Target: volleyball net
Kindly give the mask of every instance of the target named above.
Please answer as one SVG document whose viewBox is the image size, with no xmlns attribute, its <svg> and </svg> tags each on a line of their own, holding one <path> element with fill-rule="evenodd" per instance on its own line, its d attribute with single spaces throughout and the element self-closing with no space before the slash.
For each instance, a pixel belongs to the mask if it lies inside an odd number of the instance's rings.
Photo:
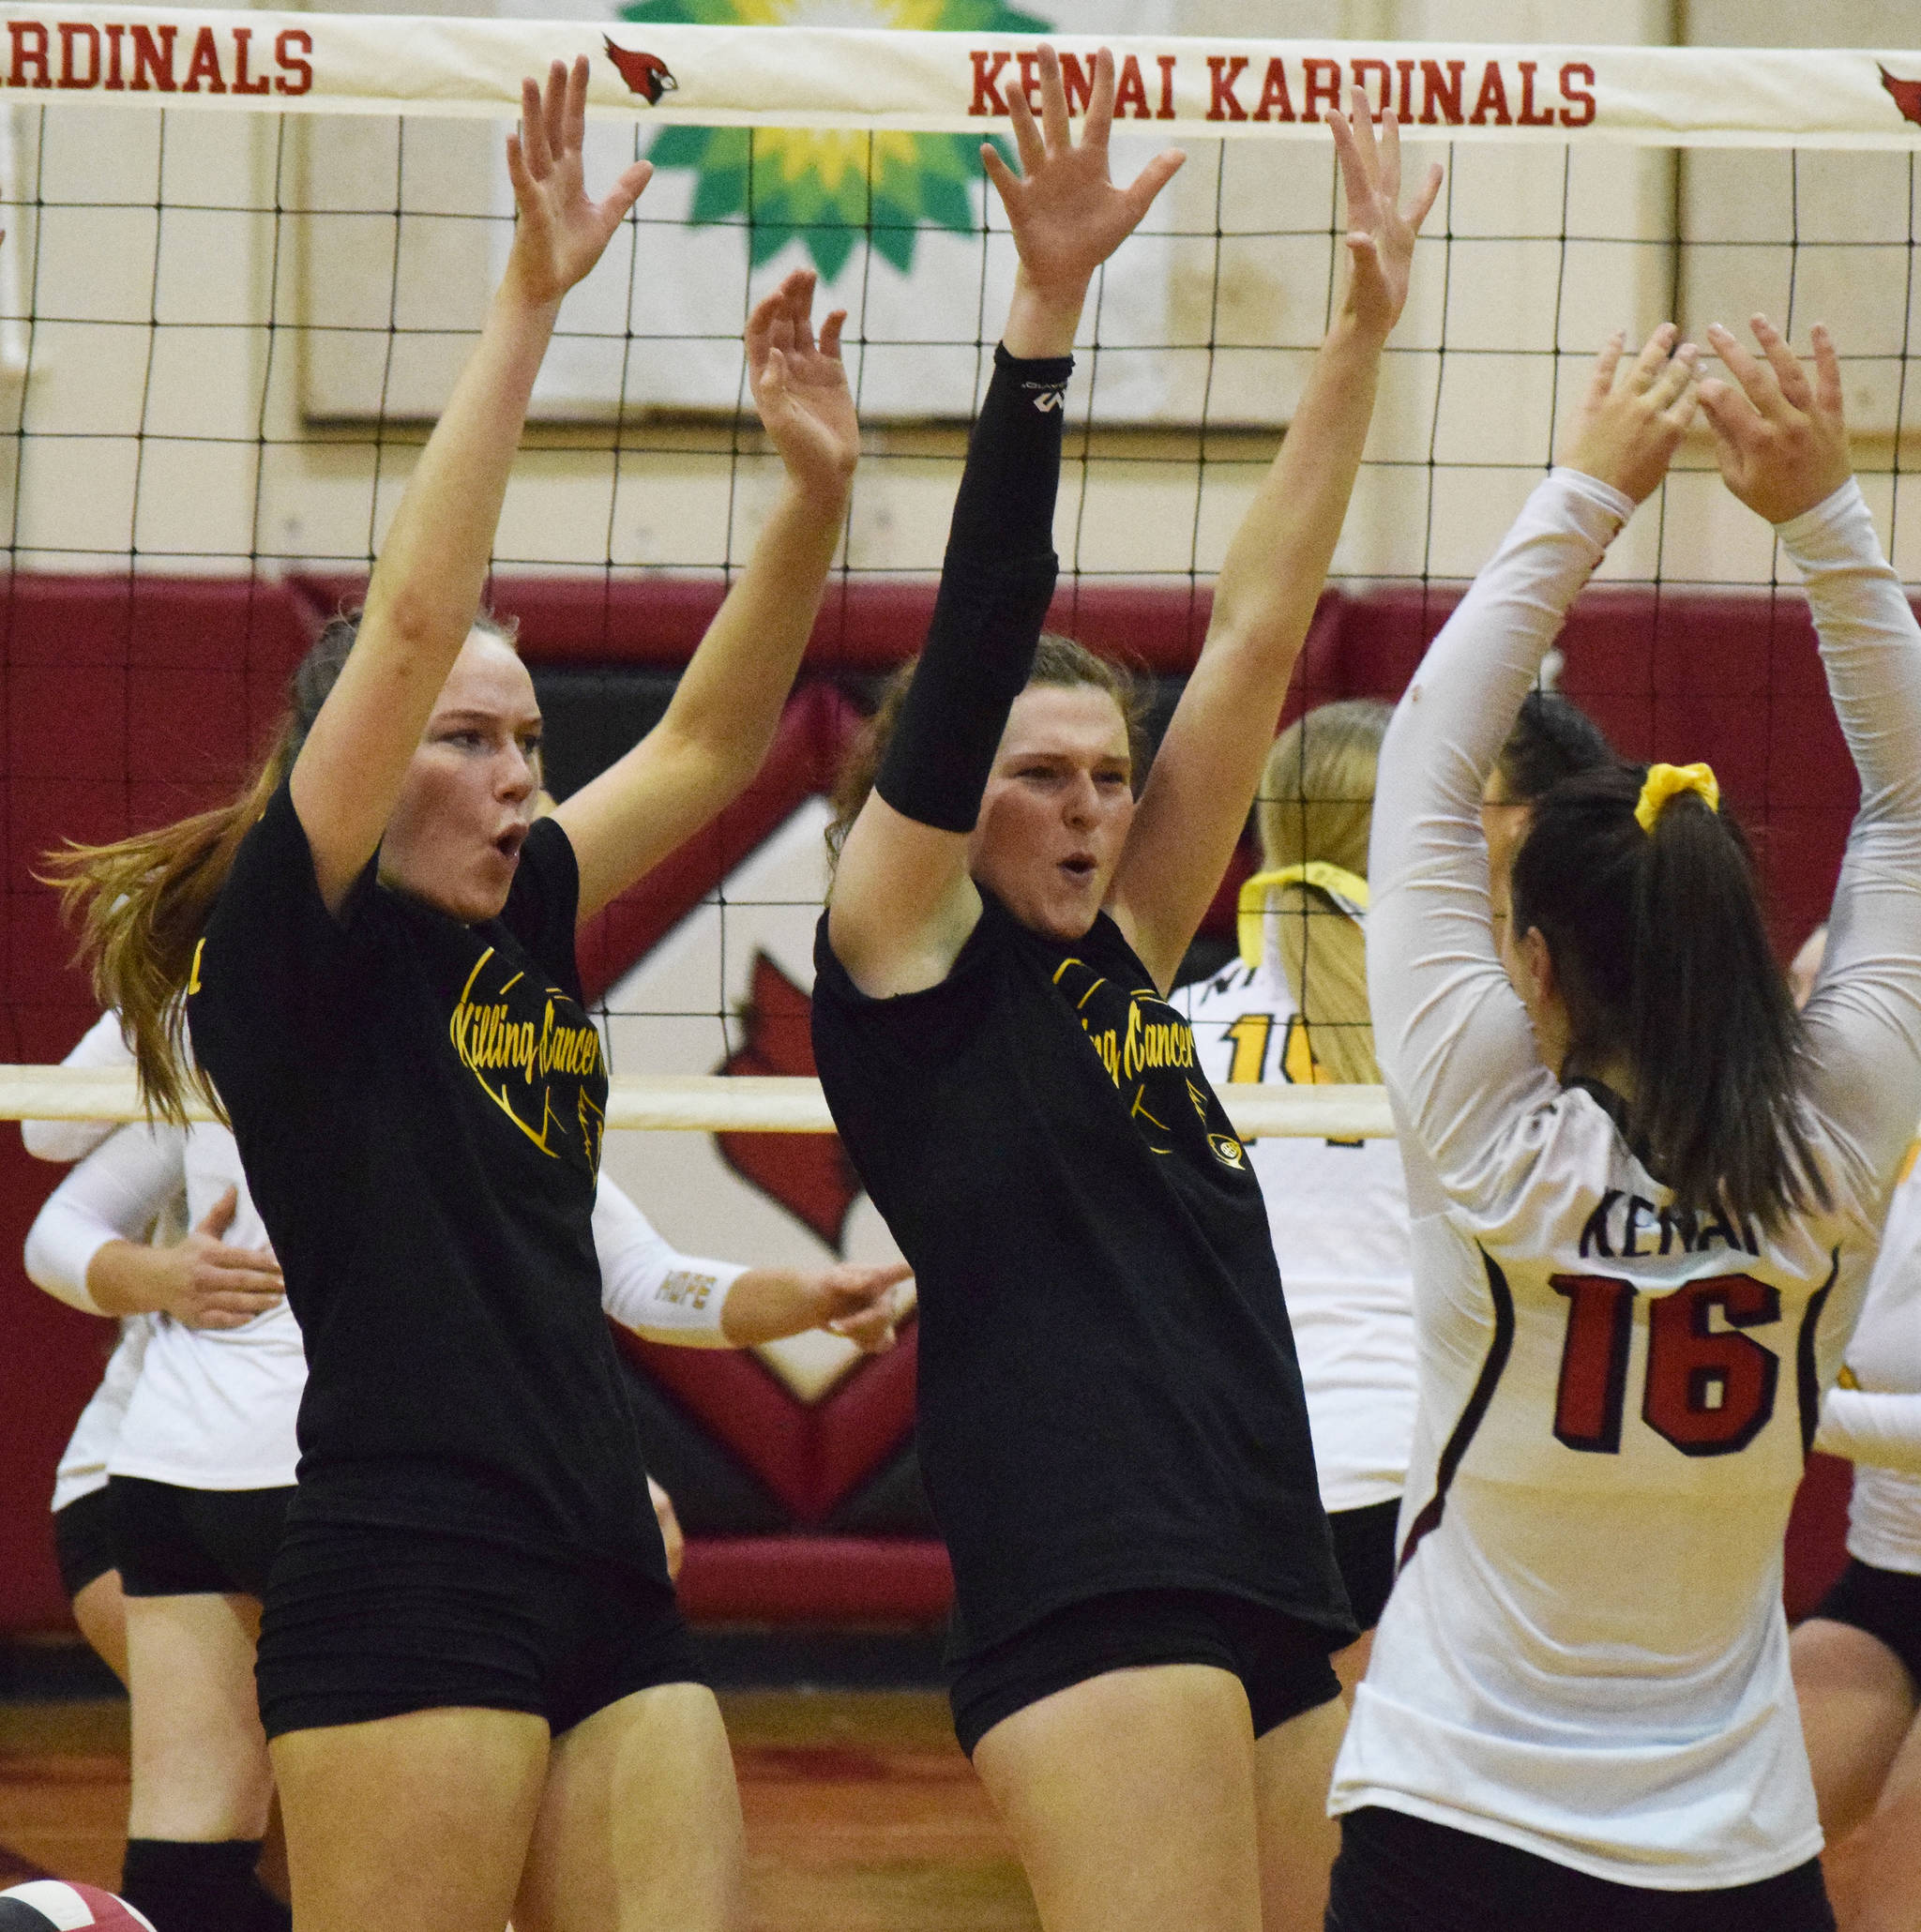
<svg viewBox="0 0 1921 1932">
<path fill-rule="evenodd" d="M 226 796 L 276 722 L 286 673 L 321 620 L 354 601 L 506 256 L 513 213 L 501 149 L 523 74 L 582 53 L 593 59 L 589 182 L 648 156 L 658 175 L 593 278 L 567 300 L 495 546 L 492 604 L 516 620 L 547 716 L 552 788 L 564 796 L 648 727 L 775 496 L 779 467 L 747 404 L 738 338 L 751 302 L 797 264 L 819 271 L 823 308 L 840 307 L 866 445 L 837 575 L 773 757 L 747 797 L 586 935 L 582 963 L 604 1019 L 616 1094 L 608 1124 L 700 1129 L 741 1172 L 758 1157 L 729 1136 L 824 1130 L 805 1027 L 830 772 L 885 675 L 920 642 L 965 442 L 1016 265 L 977 158 L 1048 36 L 1063 50 L 1071 107 L 1085 106 L 1096 42 L 1075 4 L 1043 17 L 986 0 L 943 0 L 944 33 L 724 26 L 728 0 L 641 0 L 592 22 L 0 6 L 0 530 L 6 541 L 8 957 L 0 1115 L 132 1113 L 129 1080 L 50 1071 L 91 1013 L 36 861 L 59 839 L 112 837 Z M 1354 83 L 1448 175 L 1385 366 L 1367 461 L 1288 713 L 1339 699 L 1390 700 L 1539 476 L 1606 335 L 1770 313 L 1802 347 L 1815 318 L 1836 331 L 1861 477 L 1898 569 L 1921 576 L 1913 415 L 1921 54 L 1206 40 L 1120 36 L 1115 174 L 1176 143 L 1189 161 L 1094 288 L 1068 400 L 1054 625 L 1135 665 L 1163 725 L 1205 628 L 1211 578 L 1286 425 L 1337 296 L 1344 223 L 1325 117 Z M 1554 672 L 1626 754 L 1710 760 L 1759 839 L 1784 951 L 1822 914 L 1855 795 L 1798 599 L 1767 529 L 1727 496 L 1697 438 L 1577 608 Z M 1330 1082 L 1310 1044 L 1264 1039 L 1225 1097 L 1244 1131 L 1345 1138 L 1388 1131 L 1380 1094 Z M 1189 966 L 1198 974 L 1233 957 L 1236 888 L 1260 859 L 1249 839 Z"/>
</svg>

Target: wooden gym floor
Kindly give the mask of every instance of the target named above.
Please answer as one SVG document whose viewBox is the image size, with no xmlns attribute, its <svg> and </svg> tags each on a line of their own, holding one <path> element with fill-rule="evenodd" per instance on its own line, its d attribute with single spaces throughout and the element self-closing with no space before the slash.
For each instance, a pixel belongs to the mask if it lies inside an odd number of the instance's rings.
<svg viewBox="0 0 1921 1932">
<path fill-rule="evenodd" d="M 721 1694 L 742 1791 L 748 1838 L 751 1932 L 1033 1932 L 1038 1926 L 1024 1879 L 974 1774 L 953 1741 L 945 1698 L 922 1692 L 745 1691 Z M 119 1875 L 127 1804 L 127 1706 L 120 1700 L 0 1702 L 0 1888 L 46 1873 L 111 1887 Z"/>
</svg>

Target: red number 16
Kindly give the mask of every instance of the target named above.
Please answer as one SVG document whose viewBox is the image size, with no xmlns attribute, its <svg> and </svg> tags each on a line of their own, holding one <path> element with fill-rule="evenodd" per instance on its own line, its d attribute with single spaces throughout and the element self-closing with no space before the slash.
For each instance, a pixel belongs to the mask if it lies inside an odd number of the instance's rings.
<svg viewBox="0 0 1921 1932">
<path fill-rule="evenodd" d="M 1647 1368 L 1641 1412 L 1646 1423 L 1685 1455 L 1712 1456 L 1736 1453 L 1752 1441 L 1773 1414 L 1779 1371 L 1778 1356 L 1742 1332 L 1780 1320 L 1779 1291 L 1743 1274 L 1696 1282 L 1651 1303 Z M 1555 1275 L 1550 1285 L 1570 1304 L 1557 1396 L 1553 1434 L 1567 1447 L 1589 1453 L 1618 1454 L 1636 1289 L 1626 1281 L 1601 1276 Z M 1710 1319 L 1717 1308 L 1728 1326 L 1715 1329 Z"/>
</svg>

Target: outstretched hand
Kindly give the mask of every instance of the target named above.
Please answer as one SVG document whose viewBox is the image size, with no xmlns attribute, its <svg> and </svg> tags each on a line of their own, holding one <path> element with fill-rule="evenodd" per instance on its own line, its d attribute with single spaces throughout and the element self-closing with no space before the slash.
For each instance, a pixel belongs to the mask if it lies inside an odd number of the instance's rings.
<svg viewBox="0 0 1921 1932">
<path fill-rule="evenodd" d="M 1361 325 L 1384 337 L 1398 320 L 1407 298 L 1415 240 L 1439 193 L 1444 174 L 1439 163 L 1430 164 L 1422 187 L 1405 211 L 1400 207 L 1401 177 L 1399 122 L 1389 113 L 1383 133 L 1377 142 L 1371 110 L 1364 88 L 1352 89 L 1350 116 L 1332 111 L 1328 115 L 1342 174 L 1347 208 L 1350 277 L 1344 306 Z"/>
<path fill-rule="evenodd" d="M 847 312 L 838 309 L 826 316 L 816 342 L 810 313 L 817 278 L 811 271 L 796 269 L 754 308 L 746 335 L 749 382 L 760 417 L 792 477 L 806 488 L 844 490 L 859 458 L 859 428 L 841 356 L 840 339 Z"/>
<path fill-rule="evenodd" d="M 1765 360 L 1758 361 L 1723 325 L 1710 325 L 1708 341 L 1734 382 L 1711 377 L 1701 384 L 1700 403 L 1715 434 L 1717 457 L 1724 481 L 1734 495 L 1771 523 L 1782 523 L 1815 506 L 1847 481 L 1853 471 L 1845 424 L 1838 355 L 1824 325 L 1813 327 L 1814 381 L 1766 317 L 1756 314 L 1749 324 Z"/>
<path fill-rule="evenodd" d="M 1115 97 L 1115 68 L 1111 50 L 1099 49 L 1081 143 L 1074 144 L 1058 55 L 1045 43 L 1039 48 L 1040 120 L 1037 125 L 1021 86 L 1009 89 L 1008 102 L 1021 170 L 1016 174 L 991 143 L 981 148 L 982 162 L 1006 209 L 1020 256 L 1021 277 L 1043 306 L 1054 314 L 1077 317 L 1093 274 L 1133 231 L 1186 158 L 1178 149 L 1155 156 L 1126 189 L 1110 179 L 1108 147 Z M 1008 342 L 1011 353 L 1027 355 L 1064 353 L 1071 345 L 1071 326 L 1063 351 Z"/>
<path fill-rule="evenodd" d="M 1625 332 L 1617 331 L 1596 359 L 1593 378 L 1559 461 L 1614 487 L 1639 505 L 1659 486 L 1694 415 L 1698 401 L 1698 350 L 1690 341 L 1675 346 L 1678 332 L 1673 324 L 1661 324 L 1634 360 L 1625 362 Z"/>
<path fill-rule="evenodd" d="M 556 60 L 550 68 L 544 95 L 534 78 L 523 79 L 522 127 L 507 140 L 507 158 L 520 215 L 508 268 L 508 281 L 534 306 L 555 303 L 591 270 L 652 175 L 651 163 L 636 162 L 625 170 L 605 200 L 595 204 L 585 192 L 582 157 L 589 63 L 583 55 L 569 68 Z"/>
<path fill-rule="evenodd" d="M 917 1306 L 911 1270 L 905 1263 L 873 1266 L 843 1263 L 824 1271 L 816 1283 L 824 1313 L 821 1325 L 855 1343 L 867 1353 L 883 1352 L 896 1345 L 898 1327 Z"/>
</svg>

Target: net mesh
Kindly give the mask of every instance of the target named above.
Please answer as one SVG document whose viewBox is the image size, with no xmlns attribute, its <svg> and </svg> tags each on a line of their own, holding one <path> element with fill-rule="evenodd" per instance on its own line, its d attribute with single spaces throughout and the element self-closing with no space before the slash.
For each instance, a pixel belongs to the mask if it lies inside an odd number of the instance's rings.
<svg viewBox="0 0 1921 1932">
<path fill-rule="evenodd" d="M 317 621 L 355 596 L 502 261 L 511 225 L 499 123 L 98 109 L 53 101 L 0 119 L 0 526 L 7 547 L 8 1059 L 55 1060 L 77 1034 L 86 1003 L 32 863 L 56 838 L 107 837 L 223 796 L 274 722 L 286 670 Z M 555 790 L 570 789 L 647 725 L 773 498 L 779 471 L 746 406 L 737 337 L 750 302 L 796 262 L 821 269 L 826 303 L 849 309 L 848 355 L 868 438 L 836 585 L 775 759 L 749 798 L 589 936 L 615 1073 L 801 1072 L 827 779 L 882 675 L 917 644 L 965 441 L 1014 266 L 1010 240 L 964 138 L 772 129 L 649 131 L 597 126 L 590 175 L 653 149 L 661 174 L 561 323 L 498 535 L 493 601 L 518 618 L 548 713 Z M 1766 309 L 1800 341 L 1817 316 L 1838 333 L 1862 479 L 1898 568 L 1921 575 L 1909 415 L 1918 217 L 1915 154 L 1434 144 L 1449 174 L 1386 366 L 1364 472 L 1290 707 L 1397 694 L 1424 644 L 1540 475 L 1602 338 L 1673 314 L 1689 329 Z M 1331 153 L 1304 143 L 1188 143 L 1188 165 L 1088 303 L 1059 510 L 1060 626 L 1136 662 L 1162 723 L 1204 626 L 1209 581 L 1284 427 L 1336 296 L 1342 234 Z M 1629 754 L 1710 759 L 1762 840 L 1784 947 L 1820 914 L 1853 793 L 1771 534 L 1725 494 L 1699 441 L 1616 548 L 1571 627 L 1558 674 Z M 1256 1079 L 1312 1079 L 1345 1062 L 1298 1038 L 1263 1059 Z M 1219 966 L 1233 943 L 1232 878 L 1192 967 Z M 1117 139 L 1117 174 L 1158 143 Z"/>
</svg>

